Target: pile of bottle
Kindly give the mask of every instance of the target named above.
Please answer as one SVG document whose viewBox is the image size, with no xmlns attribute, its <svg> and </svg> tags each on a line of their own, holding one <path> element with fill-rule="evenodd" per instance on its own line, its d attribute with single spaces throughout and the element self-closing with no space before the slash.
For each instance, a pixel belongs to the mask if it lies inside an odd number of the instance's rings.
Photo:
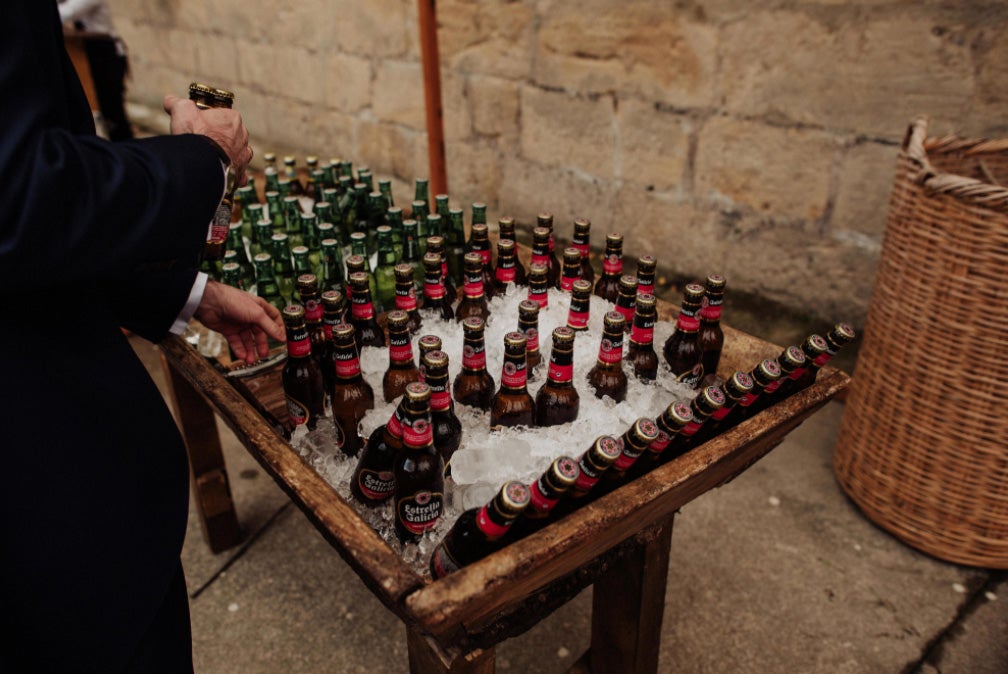
<svg viewBox="0 0 1008 674">
<path fill-rule="evenodd" d="M 449 207 L 447 195 L 436 195 L 434 209 L 427 209 L 427 182 L 418 179 L 408 218 L 393 202 L 388 180 L 371 192 L 369 172 L 360 168 L 353 183 L 349 163 L 333 161 L 321 168 L 310 158 L 310 180 L 301 181 L 292 158 L 285 159 L 285 176 L 267 166 L 264 206 L 252 186 L 239 191 L 237 216 L 221 270 L 225 282 L 252 289 L 281 308 L 287 330 L 287 358 L 282 375 L 290 422 L 313 430 L 326 417 L 340 453 L 356 460 L 348 491 L 364 508 L 392 507 L 395 535 L 402 544 L 418 541 L 438 524 L 445 511 L 445 481 L 451 479 L 451 459 L 463 441 L 463 425 L 455 411 L 455 402 L 479 413 L 491 431 L 567 425 L 579 418 L 580 395 L 574 381 L 573 353 L 576 336 L 588 329 L 593 303 L 605 307 L 596 359 L 585 378 L 591 395 L 618 403 L 625 399 L 632 378 L 644 386 L 669 378 L 689 391 L 653 417 L 638 417 L 622 434 L 598 436 L 580 457 L 559 456 L 535 482 L 506 481 L 487 504 L 464 510 L 430 557 L 430 572 L 437 578 L 525 535 L 684 452 L 814 381 L 817 371 L 855 334 L 847 324 L 837 324 L 825 337 L 810 335 L 802 344 L 722 380 L 716 374 L 724 339 L 720 319 L 726 281 L 719 273 L 685 286 L 679 314 L 659 357 L 654 348 L 657 314 L 654 288 L 657 260 L 648 254 L 637 260 L 636 274 L 624 273 L 621 234 L 608 233 L 601 274 L 597 280 L 589 258 L 590 221 L 574 220 L 572 245 L 556 258 L 552 215 L 540 212 L 532 232 L 531 264 L 527 270 L 517 255 L 514 218 L 500 218 L 496 262 L 492 260 L 485 206 L 473 203 L 469 239 L 464 238 L 463 210 Z M 377 405 L 374 390 L 362 374 L 362 353 L 368 346 L 388 351 L 388 365 L 382 378 L 381 400 L 394 409 L 385 423 L 362 435 L 362 420 Z M 548 365 L 539 348 L 539 315 L 560 293 L 566 308 L 566 321 L 552 330 Z M 485 331 L 489 320 L 515 326 L 504 335 L 499 385 L 488 370 Z M 448 334 L 424 333 L 429 325 L 462 331 L 461 369 L 452 381 L 449 376 Z M 492 297 L 520 297 L 517 315 L 491 316 Z M 544 380 L 533 397 L 527 385 L 539 364 L 546 365 Z"/>
</svg>

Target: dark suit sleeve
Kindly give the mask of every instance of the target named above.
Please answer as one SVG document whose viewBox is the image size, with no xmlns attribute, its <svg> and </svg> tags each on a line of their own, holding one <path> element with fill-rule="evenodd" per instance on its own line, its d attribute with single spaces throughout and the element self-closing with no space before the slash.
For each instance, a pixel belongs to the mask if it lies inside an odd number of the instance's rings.
<svg viewBox="0 0 1008 674">
<path fill-rule="evenodd" d="M 0 258 L 0 293 L 16 293 L 23 289 L 38 290 L 48 285 L 65 289 L 76 283 L 132 283 L 148 288 L 158 280 L 145 270 L 173 268 L 162 277 L 164 292 L 152 298 L 149 310 L 166 328 L 184 303 L 194 274 L 191 268 L 204 241 L 208 224 L 223 192 L 223 172 L 216 151 L 204 137 L 193 135 L 166 136 L 115 143 L 94 136 L 90 110 L 65 51 L 55 3 L 38 0 L 9 0 L 0 30 L 0 87 L 6 102 L 0 109 Z"/>
</svg>

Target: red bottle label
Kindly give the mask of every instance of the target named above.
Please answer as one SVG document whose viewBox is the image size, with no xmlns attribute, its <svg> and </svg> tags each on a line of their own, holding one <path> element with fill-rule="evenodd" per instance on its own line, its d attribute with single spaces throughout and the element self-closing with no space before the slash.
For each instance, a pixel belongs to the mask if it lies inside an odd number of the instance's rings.
<svg viewBox="0 0 1008 674">
<path fill-rule="evenodd" d="M 696 316 L 689 316 L 684 313 L 680 313 L 677 319 L 677 323 L 676 324 L 677 328 L 687 332 L 698 331 L 700 322 Z"/>
<path fill-rule="evenodd" d="M 590 251 L 590 247 L 588 243 L 579 241 L 578 239 L 574 239 L 574 240 L 570 246 L 576 249 L 580 252 L 582 258 L 588 257 Z"/>
<path fill-rule="evenodd" d="M 463 348 L 463 368 L 475 370 L 485 368 L 486 364 L 486 358 L 484 346 L 475 347 L 467 343 Z"/>
<path fill-rule="evenodd" d="M 343 378 L 350 378 L 360 374 L 360 360 L 351 352 L 348 354 L 337 354 L 334 359 L 334 368 L 337 376 Z"/>
<path fill-rule="evenodd" d="M 301 425 L 307 423 L 310 417 L 310 413 L 307 406 L 301 402 L 287 395 L 286 400 L 286 405 L 290 421 L 295 425 Z"/>
<path fill-rule="evenodd" d="M 652 322 L 652 327 L 645 327 L 640 325 L 634 324 L 631 329 L 630 338 L 634 343 L 644 345 L 653 343 L 653 337 L 654 331 Z"/>
<path fill-rule="evenodd" d="M 701 426 L 701 424 L 696 421 L 690 421 L 680 430 L 680 435 L 687 436 L 692 436 L 698 431 Z"/>
<path fill-rule="evenodd" d="M 719 302 L 715 304 L 707 303 L 707 299 L 705 297 L 704 300 L 705 304 L 701 310 L 701 317 L 711 321 L 720 319 L 722 312 L 722 304 Z"/>
<path fill-rule="evenodd" d="M 536 352 L 539 348 L 539 337 L 537 328 L 530 327 L 525 329 L 524 333 L 526 337 L 526 352 Z"/>
<path fill-rule="evenodd" d="M 304 313 L 306 321 L 309 322 L 321 321 L 323 317 L 323 308 L 320 302 L 316 300 L 307 300 L 304 305 Z"/>
<path fill-rule="evenodd" d="M 530 502 L 528 507 L 533 509 L 542 514 L 548 513 L 557 503 L 560 499 L 549 499 L 542 493 L 538 480 L 530 486 Z"/>
<path fill-rule="evenodd" d="M 356 297 L 354 299 L 351 308 L 352 317 L 357 320 L 367 320 L 373 318 L 375 314 L 373 303 L 369 301 L 365 302 L 358 302 Z"/>
<path fill-rule="evenodd" d="M 638 283 L 637 290 L 637 294 L 654 294 L 654 283 Z"/>
<path fill-rule="evenodd" d="M 509 360 L 505 360 L 502 370 L 502 384 L 511 388 L 524 388 L 527 383 L 527 378 L 526 363 L 523 361 L 519 363 Z"/>
<path fill-rule="evenodd" d="M 403 424 L 402 429 L 402 436 L 404 444 L 413 447 L 424 447 L 433 443 L 433 426 L 425 419 L 421 418 L 413 420 L 412 424 Z"/>
<path fill-rule="evenodd" d="M 424 288 L 424 294 L 426 298 L 433 300 L 439 300 L 444 298 L 446 292 L 444 286 L 440 281 L 436 282 L 425 281 Z"/>
<path fill-rule="evenodd" d="M 482 281 L 482 277 L 476 277 L 472 278 L 466 278 L 463 287 L 463 292 L 466 297 L 476 298 L 484 294 L 484 290 Z"/>
<path fill-rule="evenodd" d="M 491 254 L 489 248 L 484 250 L 480 250 L 476 251 L 480 254 L 483 261 L 484 266 L 488 267 L 491 263 Z"/>
<path fill-rule="evenodd" d="M 443 508 L 443 495 L 439 492 L 434 492 L 422 490 L 403 498 L 397 500 L 396 514 L 400 524 L 413 534 L 420 535 L 434 527 L 441 516 Z"/>
<path fill-rule="evenodd" d="M 573 365 L 571 364 L 561 365 L 551 361 L 548 368 L 548 376 L 549 380 L 559 383 L 564 383 L 572 381 L 573 377 Z"/>
<path fill-rule="evenodd" d="M 745 393 L 737 404 L 743 407 L 748 407 L 754 403 L 758 399 L 758 394 Z"/>
<path fill-rule="evenodd" d="M 389 433 L 391 435 L 396 438 L 403 438 L 403 425 L 398 408 L 396 410 L 390 418 L 386 425 L 386 429 Z"/>
<path fill-rule="evenodd" d="M 304 333 L 304 338 L 302 339 L 299 333 L 298 338 L 287 342 L 287 350 L 289 355 L 293 357 L 303 357 L 309 355 L 311 352 L 311 342 L 306 333 Z"/>
<path fill-rule="evenodd" d="M 671 443 L 671 438 L 665 431 L 659 430 L 658 436 L 649 446 L 649 450 L 654 453 L 657 454 L 663 451 Z"/>
<path fill-rule="evenodd" d="M 821 367 L 827 364 L 831 360 L 832 354 L 827 352 L 822 354 L 816 358 L 813 362 L 817 367 Z"/>
<path fill-rule="evenodd" d="M 765 387 L 764 392 L 768 394 L 772 393 L 778 389 L 782 384 L 784 380 L 778 379 L 772 382 Z"/>
<path fill-rule="evenodd" d="M 436 389 L 432 387 L 430 405 L 432 411 L 441 411 L 449 409 L 451 405 L 451 397 L 450 393 L 446 388 Z"/>
<path fill-rule="evenodd" d="M 549 257 L 548 253 L 545 253 L 533 251 L 530 258 L 530 265 L 540 264 L 548 266 L 549 262 Z"/>
<path fill-rule="evenodd" d="M 574 282 L 580 279 L 580 276 L 571 277 L 569 276 L 561 276 L 561 289 L 567 292 L 572 292 L 572 287 Z"/>
<path fill-rule="evenodd" d="M 711 415 L 711 419 L 716 420 L 720 420 L 724 418 L 730 412 L 730 408 L 723 406 L 714 411 Z"/>
<path fill-rule="evenodd" d="M 515 267 L 513 264 L 506 266 L 498 265 L 495 271 L 495 277 L 498 282 L 505 283 L 514 282 L 516 275 Z"/>
<path fill-rule="evenodd" d="M 500 538 L 507 532 L 509 527 L 505 525 L 501 525 L 495 522 L 490 518 L 487 510 L 487 506 L 484 506 L 478 511 L 476 519 L 477 526 L 484 534 L 488 539 L 495 540 Z"/>
<path fill-rule="evenodd" d="M 567 326 L 573 329 L 582 329 L 587 326 L 589 318 L 589 311 L 575 311 L 573 305 L 568 313 Z"/>
<path fill-rule="evenodd" d="M 625 319 L 627 324 L 632 324 L 635 311 L 635 307 L 631 307 L 621 306 L 618 301 L 615 306 L 615 310 L 622 315 Z"/>
<path fill-rule="evenodd" d="M 603 363 L 608 364 L 616 364 L 622 362 L 622 336 L 614 339 L 609 337 L 603 337 L 598 354 L 598 360 Z"/>
<path fill-rule="evenodd" d="M 417 308 L 417 297 L 414 289 L 411 285 L 408 292 L 402 293 L 397 290 L 395 298 L 395 307 L 400 310 L 407 311 L 411 311 Z"/>
<path fill-rule="evenodd" d="M 531 286 L 529 288 L 527 299 L 537 302 L 541 309 L 548 307 L 548 288 L 535 289 Z"/>
<path fill-rule="evenodd" d="M 605 274 L 621 275 L 623 270 L 623 264 L 621 256 L 609 255 L 603 260 L 603 270 Z"/>
<path fill-rule="evenodd" d="M 393 494 L 395 490 L 395 480 L 392 471 L 376 471 L 369 469 L 363 469 L 358 476 L 358 486 L 361 492 L 368 498 L 372 500 L 384 500 L 390 498 Z"/>
</svg>

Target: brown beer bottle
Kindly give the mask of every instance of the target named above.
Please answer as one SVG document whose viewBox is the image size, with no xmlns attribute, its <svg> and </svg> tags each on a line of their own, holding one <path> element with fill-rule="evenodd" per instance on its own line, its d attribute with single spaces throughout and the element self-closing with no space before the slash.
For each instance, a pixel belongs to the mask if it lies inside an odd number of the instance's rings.
<svg viewBox="0 0 1008 674">
<path fill-rule="evenodd" d="M 498 242 L 497 247 L 498 251 L 497 260 L 494 276 L 494 284 L 497 294 L 502 295 L 506 292 L 508 285 L 523 286 L 527 284 L 526 273 L 515 252 L 515 241 L 501 238 Z"/>
<path fill-rule="evenodd" d="M 393 472 L 395 483 L 394 497 L 395 529 L 397 536 L 402 543 L 418 541 L 422 535 L 435 527 L 444 510 L 444 463 L 438 450 L 434 447 L 430 411 L 430 386 L 421 382 L 412 382 L 406 387 L 403 425 L 402 450 L 394 461 Z"/>
<path fill-rule="evenodd" d="M 515 233 L 516 229 L 514 217 L 504 216 L 498 220 L 498 236 L 499 240 L 509 240 L 516 243 Z"/>
<path fill-rule="evenodd" d="M 674 331 L 664 343 L 663 355 L 675 379 L 696 389 L 703 378 L 702 352 L 699 343 L 699 314 L 704 294 L 703 286 L 695 283 L 686 284 L 679 314 Z"/>
<path fill-rule="evenodd" d="M 517 481 L 509 481 L 503 485 L 492 501 L 481 507 L 467 510 L 460 515 L 444 538 L 435 548 L 430 561 L 431 576 L 436 580 L 486 556 L 500 547 L 504 536 L 514 520 L 528 505 L 531 494 L 525 485 Z"/>
<path fill-rule="evenodd" d="M 535 400 L 535 425 L 542 427 L 558 425 L 577 419 L 579 408 L 579 395 L 573 384 L 573 350 L 575 338 L 574 330 L 562 326 L 555 329 L 552 334 L 552 347 L 546 382 L 538 390 Z"/>
<path fill-rule="evenodd" d="M 344 322 L 343 305 L 343 294 L 338 291 L 326 291 L 321 294 L 323 313 L 323 329 L 325 340 L 325 347 L 320 365 L 324 383 L 327 392 L 331 391 L 335 379 L 333 357 L 333 331 L 334 327 Z"/>
<path fill-rule="evenodd" d="M 518 330 L 526 336 L 526 361 L 529 380 L 536 381 L 536 370 L 542 361 L 542 357 L 539 344 L 538 317 L 540 309 L 539 304 L 532 300 L 523 300 L 519 304 Z"/>
<path fill-rule="evenodd" d="M 725 395 L 721 386 L 709 386 L 702 389 L 690 402 L 692 418 L 671 441 L 668 446 L 662 454 L 661 461 L 666 462 L 683 454 L 694 446 L 694 437 L 710 416 L 725 403 Z"/>
<path fill-rule="evenodd" d="M 445 242 L 443 236 L 429 236 L 427 239 L 427 246 L 425 255 L 431 253 L 436 253 L 439 257 L 441 269 L 441 280 L 445 290 L 445 298 L 449 305 L 453 305 L 458 297 L 458 293 L 455 286 L 451 280 L 446 255 Z"/>
<path fill-rule="evenodd" d="M 429 252 L 424 255 L 423 264 L 425 272 L 424 279 L 422 315 L 428 316 L 447 321 L 453 320 L 454 314 L 451 304 L 447 297 L 442 275 L 441 258 L 436 252 Z"/>
<path fill-rule="evenodd" d="M 490 313 L 484 288 L 483 273 L 483 262 L 479 253 L 469 252 L 464 255 L 464 279 L 462 297 L 455 310 L 455 320 L 460 322 L 469 317 L 477 317 L 485 321 L 489 318 Z"/>
<path fill-rule="evenodd" d="M 636 300 L 632 327 L 630 333 L 627 354 L 627 361 L 632 365 L 635 376 L 640 380 L 649 381 L 656 381 L 659 363 L 658 357 L 653 347 L 654 327 L 657 321 L 656 298 L 651 294 L 638 293 Z"/>
<path fill-rule="evenodd" d="M 637 292 L 637 279 L 634 275 L 625 274 L 620 277 L 619 282 L 617 298 L 615 304 L 615 310 L 624 316 L 625 322 L 625 332 L 629 332 L 632 327 L 635 311 Z"/>
<path fill-rule="evenodd" d="M 581 270 L 580 277 L 590 283 L 594 283 L 595 273 L 590 261 L 590 230 L 591 224 L 589 220 L 584 218 L 579 218 L 574 220 L 574 229 L 572 241 L 572 246 L 578 250 L 581 256 Z"/>
<path fill-rule="evenodd" d="M 548 524 L 550 513 L 564 495 L 575 483 L 579 473 L 578 464 L 572 457 L 562 456 L 553 461 L 547 470 L 534 482 L 529 486 L 530 496 L 529 504 L 513 524 L 507 537 L 509 541 L 519 540 L 537 531 Z"/>
<path fill-rule="evenodd" d="M 567 326 L 576 332 L 586 331 L 588 328 L 588 322 L 590 318 L 590 300 L 592 289 L 591 282 L 582 278 L 572 284 L 572 295 L 569 307 L 567 322 Z"/>
<path fill-rule="evenodd" d="M 384 347 L 386 342 L 384 333 L 377 323 L 368 280 L 368 275 L 364 272 L 354 272 L 349 275 L 349 286 L 352 290 L 351 299 L 351 311 L 350 322 L 355 328 L 356 341 L 358 349 L 368 346 L 377 347 Z"/>
<path fill-rule="evenodd" d="M 657 261 L 655 257 L 651 255 L 645 255 L 638 258 L 637 265 L 637 294 L 650 294 L 654 295 L 655 285 L 655 280 Z"/>
<path fill-rule="evenodd" d="M 364 441 L 359 432 L 359 425 L 367 411 L 374 408 L 374 394 L 372 388 L 363 377 L 355 343 L 355 336 L 353 326 L 347 323 L 339 323 L 332 328 L 332 338 L 330 354 L 333 382 L 329 389 L 330 404 L 338 432 L 337 443 L 346 456 L 358 456 Z"/>
<path fill-rule="evenodd" d="M 504 357 L 500 387 L 493 398 L 490 411 L 490 430 L 506 427 L 524 426 L 529 427 L 535 426 L 535 403 L 527 388 L 526 337 L 522 332 L 514 331 L 506 334 L 504 338 Z"/>
<path fill-rule="evenodd" d="M 407 397 L 403 396 L 387 423 L 373 430 L 360 455 L 351 479 L 350 490 L 352 495 L 366 505 L 371 507 L 383 504 L 394 495 L 396 485 L 393 471 L 395 460 L 402 448 L 403 426 Z"/>
<path fill-rule="evenodd" d="M 386 403 L 391 402 L 403 394 L 408 384 L 419 380 L 419 372 L 414 361 L 411 340 L 409 330 L 409 318 L 405 311 L 393 310 L 387 314 L 389 339 L 389 365 L 383 377 L 383 398 Z"/>
<path fill-rule="evenodd" d="M 486 368 L 486 356 L 484 338 L 485 322 L 477 317 L 470 317 L 462 322 L 464 335 L 462 369 L 455 377 L 452 388 L 452 395 L 457 402 L 487 411 L 490 409 L 495 391 L 495 381 Z"/>
<path fill-rule="evenodd" d="M 753 383 L 753 388 L 748 394 L 744 395 L 726 417 L 722 419 L 720 425 L 723 430 L 730 428 L 753 415 L 759 408 L 760 398 L 767 387 L 771 385 L 781 377 L 782 373 L 778 359 L 764 359 L 759 363 L 748 373 Z"/>
<path fill-rule="evenodd" d="M 618 438 L 608 435 L 597 437 L 589 448 L 582 455 L 578 461 L 578 475 L 573 486 L 572 485 L 550 512 L 548 518 L 550 522 L 555 521 L 590 501 L 597 484 L 621 454 L 622 446 Z"/>
<path fill-rule="evenodd" d="M 410 334 L 416 334 L 422 326 L 422 320 L 419 313 L 413 272 L 413 268 L 407 263 L 400 263 L 394 266 L 395 280 L 395 298 L 394 303 L 395 309 L 406 312 L 408 316 L 408 325 Z"/>
<path fill-rule="evenodd" d="M 555 288 L 559 289 L 561 266 L 555 252 L 554 225 L 554 218 L 552 214 L 544 211 L 537 214 L 537 223 L 536 228 L 543 228 L 547 230 L 548 270 L 549 287 Z M 533 229 L 533 242 L 535 239 L 535 234 Z"/>
<path fill-rule="evenodd" d="M 752 392 L 754 385 L 753 378 L 745 371 L 736 371 L 723 383 L 721 387 L 725 395 L 725 401 L 723 405 L 713 412 L 709 418 L 694 436 L 693 445 L 696 446 L 702 444 L 727 428 L 722 424 L 726 418 L 745 396 Z"/>
<path fill-rule="evenodd" d="M 623 272 L 622 252 L 623 244 L 623 235 L 617 232 L 607 234 L 605 256 L 603 262 L 603 272 L 601 276 L 596 282 L 594 289 L 594 294 L 614 304 L 618 296 L 619 280 Z"/>
<path fill-rule="evenodd" d="M 633 465 L 628 474 L 628 479 L 634 479 L 648 472 L 662 463 L 663 453 L 686 425 L 692 421 L 693 415 L 690 406 L 684 402 L 678 401 L 672 403 L 656 417 L 655 421 L 658 431 L 656 439 L 650 443 L 646 452 Z"/>
<path fill-rule="evenodd" d="M 288 357 L 282 371 L 281 377 L 290 424 L 294 426 L 305 424 L 310 430 L 314 430 L 318 419 L 324 415 L 325 392 L 321 373 L 312 355 L 311 341 L 304 317 L 304 308 L 299 305 L 288 305 L 283 311 L 283 315 L 286 331 Z"/>
<path fill-rule="evenodd" d="M 829 362 L 841 348 L 855 339 L 856 334 L 853 328 L 847 323 L 836 323 L 825 336 L 827 349 L 810 363 L 802 376 L 795 381 L 792 392 L 802 390 L 814 383 L 819 370 Z"/>
<path fill-rule="evenodd" d="M 440 453 L 444 463 L 446 476 L 450 474 L 450 460 L 460 443 L 462 435 L 462 425 L 454 410 L 454 405 L 449 388 L 449 359 L 447 354 L 440 350 L 427 352 L 423 357 L 423 366 L 425 381 L 431 388 L 431 418 L 433 429 L 433 439 L 434 445 Z"/>
<path fill-rule="evenodd" d="M 488 226 L 484 223 L 473 223 L 471 227 L 470 246 L 470 252 L 477 253 L 481 259 L 481 271 L 484 290 L 487 299 L 494 297 L 494 276 L 491 255 L 491 249 L 488 232 Z"/>
<path fill-rule="evenodd" d="M 428 334 L 422 336 L 418 341 L 418 359 L 419 381 L 426 381 L 426 368 L 424 360 L 425 356 L 429 353 L 442 350 L 442 339 L 436 335 Z"/>
<path fill-rule="evenodd" d="M 612 491 L 628 481 L 628 473 L 642 455 L 649 450 L 650 445 L 659 437 L 659 428 L 653 420 L 646 418 L 639 418 L 620 436 L 621 453 L 612 466 L 605 474 L 600 483 L 594 490 L 594 499 Z"/>
<path fill-rule="evenodd" d="M 619 312 L 611 311 L 604 316 L 604 327 L 596 364 L 592 367 L 587 376 L 588 383 L 592 386 L 595 396 L 601 399 L 607 395 L 616 402 L 622 402 L 626 396 L 628 383 L 627 378 L 622 369 L 622 351 L 625 319 Z"/>
<path fill-rule="evenodd" d="M 795 345 L 791 345 L 785 349 L 777 359 L 781 372 L 780 377 L 766 387 L 756 402 L 747 409 L 747 414 L 751 416 L 767 408 L 784 397 L 780 392 L 790 382 L 792 377 L 801 376 L 807 362 L 807 357 L 803 349 Z"/>
<path fill-rule="evenodd" d="M 703 372 L 707 375 L 716 375 L 724 343 L 724 335 L 720 323 L 723 299 L 726 283 L 725 278 L 718 274 L 710 274 L 706 279 L 704 300 L 700 315 L 699 342 L 702 353 Z"/>
<path fill-rule="evenodd" d="M 806 359 L 802 366 L 793 371 L 773 395 L 774 400 L 780 400 L 790 395 L 798 389 L 798 383 L 808 377 L 809 369 L 813 367 L 815 362 L 827 354 L 829 347 L 827 340 L 819 334 L 810 334 L 802 343 L 800 347 Z"/>
<path fill-rule="evenodd" d="M 316 274 L 311 273 L 299 275 L 296 280 L 298 291 L 304 310 L 305 321 L 312 347 L 312 356 L 320 366 L 326 352 L 326 341 L 324 325 L 324 312 Z"/>
<path fill-rule="evenodd" d="M 564 250 L 560 283 L 561 290 L 568 292 L 572 292 L 573 283 L 581 277 L 581 253 L 575 248 L 569 247 Z"/>
<path fill-rule="evenodd" d="M 529 280 L 531 285 L 534 272 L 533 270 L 540 266 L 545 267 L 545 284 L 546 288 L 554 286 L 551 270 L 551 255 L 549 247 L 551 230 L 544 227 L 537 227 L 533 229 L 533 238 L 531 252 L 530 263 Z M 556 287 L 559 287 L 559 262 L 557 262 L 555 267 L 556 271 Z"/>
<path fill-rule="evenodd" d="M 528 288 L 527 299 L 533 301 L 541 308 L 547 308 L 549 299 L 548 294 L 549 285 L 547 275 L 547 266 L 541 263 L 531 263 L 528 279 Z"/>
</svg>

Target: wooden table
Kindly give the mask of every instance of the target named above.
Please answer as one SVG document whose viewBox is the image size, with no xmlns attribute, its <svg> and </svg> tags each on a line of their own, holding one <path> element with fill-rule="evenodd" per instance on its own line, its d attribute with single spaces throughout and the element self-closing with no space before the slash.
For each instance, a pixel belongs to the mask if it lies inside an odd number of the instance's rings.
<svg viewBox="0 0 1008 674">
<path fill-rule="evenodd" d="M 673 521 L 676 511 L 694 498 L 733 479 L 780 443 L 789 432 L 849 385 L 849 376 L 831 367 L 822 368 L 815 384 L 546 528 L 434 583 L 416 574 L 295 451 L 208 361 L 180 338 L 171 337 L 160 345 L 178 416 L 190 453 L 197 506 L 211 550 L 219 551 L 237 543 L 240 535 L 213 417 L 218 413 L 252 454 L 377 597 L 405 623 L 411 673 L 488 674 L 494 672 L 494 645 L 525 631 L 590 584 L 595 585 L 590 648 L 569 672 L 604 674 L 656 673 Z M 720 373 L 751 369 L 760 359 L 779 356 L 781 348 L 725 326 L 725 344 Z M 672 310 L 663 305 L 659 318 L 669 320 Z"/>
</svg>

